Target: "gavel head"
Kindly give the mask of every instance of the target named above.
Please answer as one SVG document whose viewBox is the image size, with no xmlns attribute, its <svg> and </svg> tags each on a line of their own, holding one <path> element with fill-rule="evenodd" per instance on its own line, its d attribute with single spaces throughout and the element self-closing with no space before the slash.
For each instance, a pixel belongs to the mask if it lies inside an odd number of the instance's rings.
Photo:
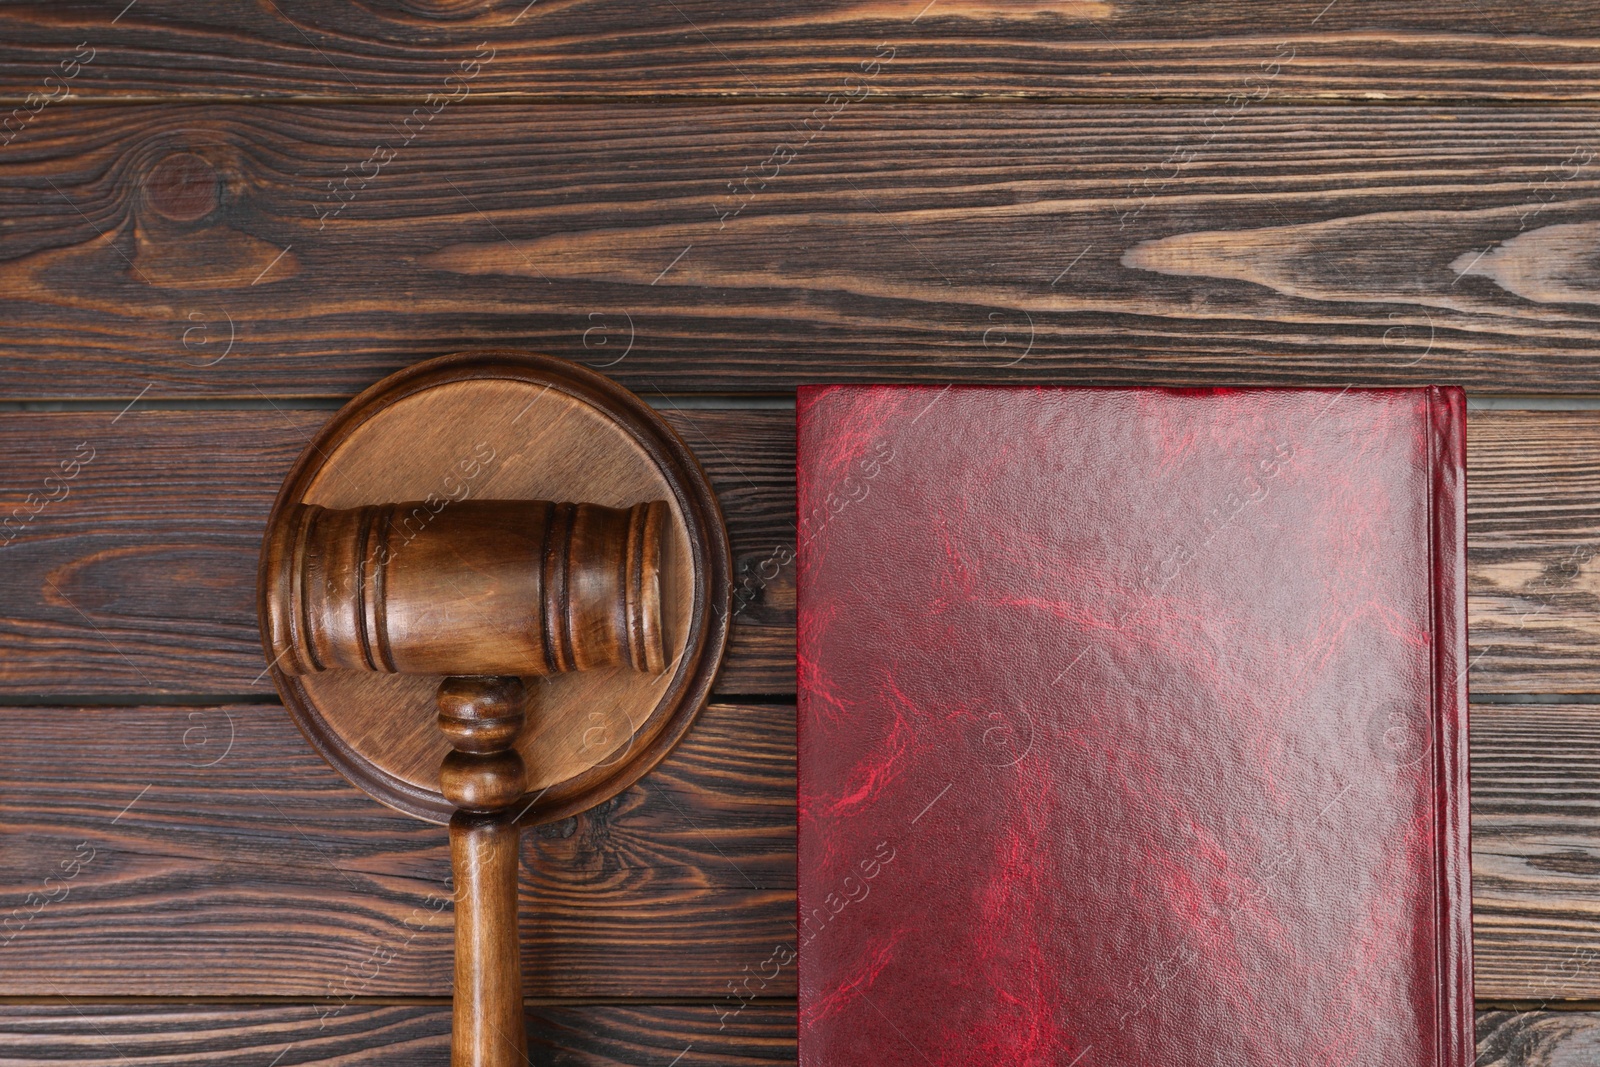
<svg viewBox="0 0 1600 1067">
<path fill-rule="evenodd" d="M 334 509 L 300 503 L 274 527 L 267 550 L 272 580 L 267 590 L 267 633 L 275 662 L 294 675 L 336 669 L 418 674 L 538 676 L 608 667 L 660 672 L 665 665 L 659 581 L 666 502 L 655 501 L 626 508 L 543 501 L 434 501 Z"/>
</svg>

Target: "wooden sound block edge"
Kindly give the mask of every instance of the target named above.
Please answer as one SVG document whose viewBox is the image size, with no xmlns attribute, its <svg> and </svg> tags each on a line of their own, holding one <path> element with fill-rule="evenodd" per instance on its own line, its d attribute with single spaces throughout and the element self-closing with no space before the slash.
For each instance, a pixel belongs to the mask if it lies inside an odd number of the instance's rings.
<svg viewBox="0 0 1600 1067">
<path fill-rule="evenodd" d="M 495 377 L 557 389 L 601 411 L 624 428 L 654 462 L 674 493 L 687 531 L 694 581 L 688 629 L 676 675 L 648 718 L 639 727 L 627 756 L 618 762 L 597 766 L 522 800 L 519 823 L 531 826 L 566 818 L 617 795 L 655 767 L 684 735 L 709 697 L 725 653 L 731 628 L 731 554 L 720 506 L 696 457 L 671 427 L 650 407 L 617 383 L 583 367 L 537 353 L 495 348 L 469 350 L 423 362 L 377 382 L 340 409 L 308 444 L 284 480 L 269 515 L 258 573 L 257 608 L 270 673 L 297 727 L 317 752 L 353 784 L 384 804 L 425 821 L 446 825 L 455 809 L 440 793 L 414 785 L 375 766 L 328 725 L 300 678 L 281 669 L 274 658 L 266 632 L 268 590 L 281 565 L 272 536 L 290 507 L 300 501 L 326 460 L 363 423 L 388 406 L 428 389 L 458 381 Z"/>
</svg>

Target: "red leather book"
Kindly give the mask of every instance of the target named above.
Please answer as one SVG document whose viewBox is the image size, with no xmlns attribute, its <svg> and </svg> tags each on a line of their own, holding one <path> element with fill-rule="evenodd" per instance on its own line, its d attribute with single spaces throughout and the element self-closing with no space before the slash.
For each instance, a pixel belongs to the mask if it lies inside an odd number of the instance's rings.
<svg viewBox="0 0 1600 1067">
<path fill-rule="evenodd" d="M 1473 1050 L 1466 747 L 1463 394 L 1450 388 L 1345 391 L 824 387 L 799 392 L 799 1059 L 805 1067 L 1028 1065 L 1056 1067 L 1466 1067 Z"/>
</svg>

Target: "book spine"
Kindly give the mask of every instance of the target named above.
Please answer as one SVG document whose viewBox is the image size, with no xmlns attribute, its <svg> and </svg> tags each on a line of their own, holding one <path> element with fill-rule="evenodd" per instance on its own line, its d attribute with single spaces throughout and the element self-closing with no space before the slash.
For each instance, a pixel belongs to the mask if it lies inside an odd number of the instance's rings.
<svg viewBox="0 0 1600 1067">
<path fill-rule="evenodd" d="M 1459 387 L 1429 387 L 1426 428 L 1430 468 L 1434 658 L 1434 734 L 1435 837 L 1441 911 L 1438 918 L 1440 1063 L 1443 1067 L 1470 1067 L 1475 1057 L 1471 913 L 1468 736 L 1467 636 L 1465 584 L 1466 528 L 1465 395 Z"/>
</svg>

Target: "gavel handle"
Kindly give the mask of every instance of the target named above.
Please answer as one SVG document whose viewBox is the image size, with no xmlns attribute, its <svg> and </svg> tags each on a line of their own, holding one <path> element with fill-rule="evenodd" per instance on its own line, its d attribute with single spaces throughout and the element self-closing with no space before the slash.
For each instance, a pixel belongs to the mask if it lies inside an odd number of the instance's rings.
<svg viewBox="0 0 1600 1067">
<path fill-rule="evenodd" d="M 439 726 L 453 746 L 441 768 L 441 792 L 458 808 L 449 825 L 455 892 L 455 947 L 452 1067 L 527 1067 L 518 921 L 519 809 L 527 781 L 526 769 L 514 745 L 525 720 L 526 689 L 516 677 L 448 677 L 438 687 Z"/>
<path fill-rule="evenodd" d="M 527 1060 L 518 925 L 518 879 L 520 831 L 509 811 L 485 814 L 460 811 L 452 817 L 449 828 L 456 893 L 452 1067 L 527 1067 Z"/>
</svg>

